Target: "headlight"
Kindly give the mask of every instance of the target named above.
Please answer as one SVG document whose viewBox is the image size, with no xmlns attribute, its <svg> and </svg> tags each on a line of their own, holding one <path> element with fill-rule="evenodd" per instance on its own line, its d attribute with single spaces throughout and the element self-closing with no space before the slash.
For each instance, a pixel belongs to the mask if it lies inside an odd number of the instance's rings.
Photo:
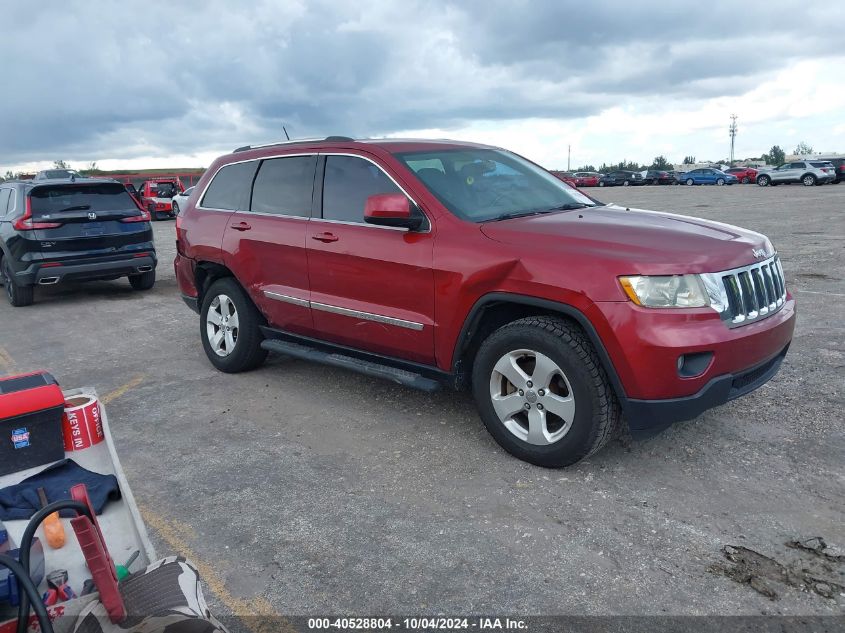
<svg viewBox="0 0 845 633">
<path fill-rule="evenodd" d="M 710 297 L 700 276 L 693 274 L 685 275 L 659 276 L 634 276 L 620 277 L 619 280 L 626 294 L 635 304 L 646 307 L 659 307 L 680 308 L 701 307 L 710 306 Z"/>
</svg>

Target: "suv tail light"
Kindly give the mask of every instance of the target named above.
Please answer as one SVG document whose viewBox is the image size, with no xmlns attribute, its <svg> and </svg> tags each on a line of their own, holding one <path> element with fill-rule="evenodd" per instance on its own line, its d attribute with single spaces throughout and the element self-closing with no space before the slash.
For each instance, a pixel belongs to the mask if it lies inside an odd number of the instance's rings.
<svg viewBox="0 0 845 633">
<path fill-rule="evenodd" d="M 31 198 L 27 195 L 25 198 L 25 210 L 24 215 L 17 219 L 13 225 L 14 229 L 20 231 L 57 228 L 62 226 L 62 223 L 58 222 L 39 222 L 33 221 L 31 206 Z"/>
<path fill-rule="evenodd" d="M 141 212 L 141 216 L 133 216 L 125 218 L 120 221 L 126 223 L 142 222 L 146 222 L 150 221 L 150 215 L 148 211 L 141 205 L 135 197 L 130 195 L 130 196 L 140 212 Z"/>
</svg>

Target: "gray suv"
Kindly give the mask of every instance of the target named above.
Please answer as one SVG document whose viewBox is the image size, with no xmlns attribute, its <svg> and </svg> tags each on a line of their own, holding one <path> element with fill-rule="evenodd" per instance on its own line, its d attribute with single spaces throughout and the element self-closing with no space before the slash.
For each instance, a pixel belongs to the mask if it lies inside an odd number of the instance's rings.
<svg viewBox="0 0 845 633">
<path fill-rule="evenodd" d="M 758 186 L 774 186 L 780 184 L 800 183 L 806 186 L 820 185 L 833 181 L 835 177 L 834 172 L 826 168 L 818 167 L 814 164 L 820 161 L 795 161 L 782 165 L 776 169 L 759 173 L 756 180 Z"/>
</svg>

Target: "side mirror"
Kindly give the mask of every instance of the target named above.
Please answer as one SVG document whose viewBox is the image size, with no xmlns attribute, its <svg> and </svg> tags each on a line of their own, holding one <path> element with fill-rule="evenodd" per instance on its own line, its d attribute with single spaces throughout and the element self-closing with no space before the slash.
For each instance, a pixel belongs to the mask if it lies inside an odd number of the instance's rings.
<svg viewBox="0 0 845 633">
<path fill-rule="evenodd" d="M 366 223 L 377 225 L 407 228 L 411 230 L 418 230 L 422 223 L 421 213 L 413 213 L 409 199 L 403 193 L 374 194 L 367 198 L 364 211 L 364 219 Z"/>
</svg>

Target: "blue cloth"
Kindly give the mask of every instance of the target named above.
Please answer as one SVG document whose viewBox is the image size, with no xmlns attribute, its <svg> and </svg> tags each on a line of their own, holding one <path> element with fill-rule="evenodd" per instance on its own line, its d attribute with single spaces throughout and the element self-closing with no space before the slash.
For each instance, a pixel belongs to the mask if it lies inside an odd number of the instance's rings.
<svg viewBox="0 0 845 633">
<path fill-rule="evenodd" d="M 38 488 L 44 488 L 48 502 L 71 499 L 70 488 L 77 484 L 85 484 L 92 505 L 96 514 L 100 515 L 108 501 L 120 499 L 121 495 L 116 477 L 112 475 L 104 475 L 86 470 L 73 461 L 65 459 L 30 477 L 15 485 L 0 489 L 0 521 L 19 520 L 28 520 L 42 506 L 37 492 Z M 73 517 L 77 514 L 70 509 L 59 512 L 62 517 Z"/>
</svg>

